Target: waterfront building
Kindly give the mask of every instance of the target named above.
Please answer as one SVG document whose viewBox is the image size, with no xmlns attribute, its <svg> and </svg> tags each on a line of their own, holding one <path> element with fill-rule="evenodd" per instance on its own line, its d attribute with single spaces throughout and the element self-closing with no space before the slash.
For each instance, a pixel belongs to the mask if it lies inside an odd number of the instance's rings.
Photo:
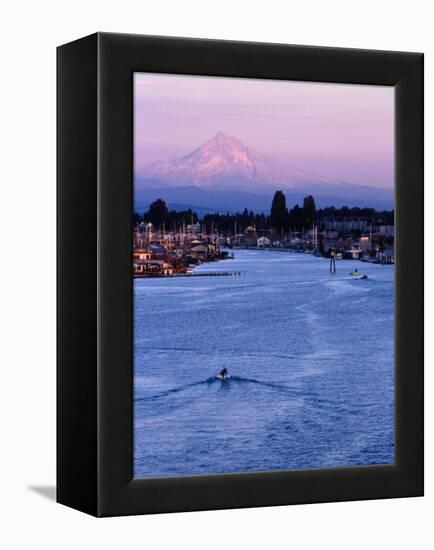
<svg viewBox="0 0 434 550">
<path fill-rule="evenodd" d="M 354 244 L 348 248 L 345 249 L 343 255 L 344 259 L 359 259 L 363 253 L 363 251 L 360 247 L 359 244 Z"/>
<path fill-rule="evenodd" d="M 195 260 L 199 260 L 203 261 L 207 259 L 208 255 L 208 247 L 205 245 L 201 243 L 197 244 L 195 244 L 191 247 L 190 252 L 190 256 Z"/>
<path fill-rule="evenodd" d="M 367 220 L 359 219 L 352 219 L 348 220 L 326 220 L 323 222 L 325 230 L 350 231 L 356 231 L 354 230 L 363 231 L 368 231 L 370 225 Z"/>
<path fill-rule="evenodd" d="M 257 247 L 261 248 L 265 248 L 270 246 L 271 242 L 267 237 L 263 236 L 257 239 Z"/>
<path fill-rule="evenodd" d="M 152 259 L 161 259 L 167 255 L 167 251 L 165 247 L 159 244 L 154 243 L 150 246 L 151 256 L 152 254 Z"/>
<path fill-rule="evenodd" d="M 173 274 L 173 266 L 170 264 L 162 260 L 137 260 L 133 262 L 133 271 L 134 275 L 139 276 L 169 276 Z"/>
<path fill-rule="evenodd" d="M 136 248 L 137 249 L 133 249 L 133 261 L 141 261 L 150 260 L 151 258 L 151 253 L 149 250 Z"/>
</svg>

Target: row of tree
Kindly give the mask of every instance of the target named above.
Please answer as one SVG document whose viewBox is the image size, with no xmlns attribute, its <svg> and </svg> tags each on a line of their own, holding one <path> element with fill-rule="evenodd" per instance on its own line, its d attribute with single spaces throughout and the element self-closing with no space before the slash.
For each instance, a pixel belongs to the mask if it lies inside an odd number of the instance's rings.
<svg viewBox="0 0 434 550">
<path fill-rule="evenodd" d="M 314 198 L 310 195 L 304 198 L 302 206 L 296 205 L 289 209 L 286 204 L 286 197 L 282 191 L 276 191 L 272 201 L 270 214 L 258 213 L 244 209 L 242 213 L 229 214 L 207 213 L 200 221 L 208 233 L 216 231 L 226 234 L 244 231 L 250 226 L 255 227 L 257 231 L 272 229 L 282 232 L 293 230 L 300 231 L 311 228 L 315 222 L 322 231 L 325 221 L 342 221 L 356 219 L 362 219 L 374 224 L 393 225 L 394 211 L 379 212 L 372 208 L 349 208 L 345 206 L 341 208 L 329 207 L 317 209 Z M 197 213 L 191 210 L 179 211 L 169 210 L 164 200 L 158 198 L 141 217 L 137 212 L 133 217 L 134 226 L 141 222 L 150 222 L 156 227 L 165 226 L 166 230 L 177 230 L 183 225 L 197 223 L 199 219 Z"/>
<path fill-rule="evenodd" d="M 133 213 L 133 224 L 136 225 L 142 222 L 147 223 L 152 223 L 155 227 L 159 228 L 164 225 L 167 229 L 178 228 L 184 225 L 193 224 L 198 222 L 198 215 L 190 209 L 183 211 L 169 210 L 165 201 L 161 199 L 157 199 L 150 206 L 147 212 L 144 212 L 143 216 L 137 213 Z"/>
<path fill-rule="evenodd" d="M 286 197 L 282 191 L 276 191 L 272 201 L 270 217 L 270 226 L 279 231 L 287 231 L 291 229 L 301 230 L 306 228 L 311 227 L 316 218 L 316 208 L 314 198 L 310 195 L 304 198 L 303 205 L 302 207 L 296 204 L 292 209 L 288 210 L 286 203 Z"/>
<path fill-rule="evenodd" d="M 373 208 L 366 208 L 354 207 L 350 208 L 346 206 L 340 207 L 342 208 L 328 207 L 316 210 L 316 214 L 317 218 L 320 222 L 329 220 L 342 221 L 354 219 L 361 219 L 369 221 L 374 224 L 389 225 L 394 225 L 394 211 L 378 211 Z"/>
</svg>

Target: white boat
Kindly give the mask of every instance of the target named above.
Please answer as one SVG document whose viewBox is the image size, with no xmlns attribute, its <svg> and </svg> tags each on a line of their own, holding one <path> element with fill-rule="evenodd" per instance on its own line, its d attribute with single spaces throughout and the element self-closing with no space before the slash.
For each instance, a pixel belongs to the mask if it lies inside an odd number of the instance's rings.
<svg viewBox="0 0 434 550">
<path fill-rule="evenodd" d="M 350 272 L 350 275 L 356 278 L 357 279 L 368 279 L 368 277 L 367 275 L 363 273 L 358 271 L 359 270 L 354 270 L 356 271 Z"/>
</svg>

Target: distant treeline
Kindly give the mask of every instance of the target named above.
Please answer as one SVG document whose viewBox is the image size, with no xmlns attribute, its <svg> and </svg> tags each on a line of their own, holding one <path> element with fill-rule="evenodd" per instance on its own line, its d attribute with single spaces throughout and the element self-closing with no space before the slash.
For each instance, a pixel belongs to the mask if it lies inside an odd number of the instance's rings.
<svg viewBox="0 0 434 550">
<path fill-rule="evenodd" d="M 177 229 L 183 225 L 193 224 L 199 221 L 198 215 L 190 209 L 183 211 L 177 211 L 173 210 L 169 211 L 166 203 L 163 199 L 158 199 L 150 205 L 148 210 L 141 215 L 137 213 L 133 213 L 133 225 L 143 222 L 147 223 L 151 222 L 154 226 L 158 228 L 164 225 L 167 230 Z"/>
<path fill-rule="evenodd" d="M 141 222 L 150 222 L 156 227 L 164 227 L 168 230 L 177 230 L 184 225 L 193 224 L 199 221 L 205 228 L 208 233 L 216 231 L 226 234 L 243 231 L 250 226 L 255 227 L 257 231 L 273 229 L 279 231 L 300 231 L 312 228 L 314 222 L 318 227 L 320 231 L 324 229 L 325 222 L 363 220 L 374 225 L 394 225 L 394 211 L 377 211 L 372 208 L 351 208 L 344 206 L 340 208 L 328 207 L 317 209 L 314 198 L 310 196 L 304 197 L 303 206 L 296 205 L 289 210 L 286 205 L 286 197 L 282 191 L 276 191 L 271 206 L 270 214 L 258 213 L 245 209 L 240 213 L 229 214 L 209 213 L 199 219 L 198 214 L 190 209 L 185 211 L 169 211 L 167 205 L 164 200 L 158 199 L 151 204 L 147 212 L 142 215 L 135 213 L 132 220 L 135 225 Z"/>
</svg>

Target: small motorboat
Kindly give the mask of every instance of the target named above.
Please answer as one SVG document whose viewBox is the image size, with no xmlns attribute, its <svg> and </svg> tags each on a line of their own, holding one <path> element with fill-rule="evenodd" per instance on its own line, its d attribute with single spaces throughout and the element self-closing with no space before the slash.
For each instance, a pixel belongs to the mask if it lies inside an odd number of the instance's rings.
<svg viewBox="0 0 434 550">
<path fill-rule="evenodd" d="M 364 280 L 368 279 L 368 277 L 367 275 L 360 272 L 356 269 L 355 271 L 351 272 L 350 271 L 350 275 L 358 279 Z"/>
<path fill-rule="evenodd" d="M 226 380 L 230 378 L 230 376 L 227 369 L 225 368 L 224 368 L 220 370 L 216 377 L 221 380 Z"/>
</svg>

